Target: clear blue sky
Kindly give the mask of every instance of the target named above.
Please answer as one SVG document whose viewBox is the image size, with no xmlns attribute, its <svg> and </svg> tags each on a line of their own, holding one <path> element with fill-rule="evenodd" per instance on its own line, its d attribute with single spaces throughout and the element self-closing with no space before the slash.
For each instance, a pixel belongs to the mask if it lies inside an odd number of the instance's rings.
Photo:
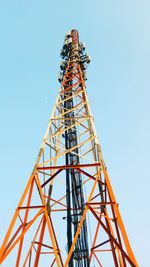
<svg viewBox="0 0 150 267">
<path fill-rule="evenodd" d="M 134 252 L 141 267 L 149 267 L 150 213 L 150 180 L 149 176 L 150 156 L 150 0 L 102 0 L 79 0 L 73 1 L 65 0 L 61 1 L 43 0 L 5 0 L 0 2 L 0 121 L 1 125 L 0 138 L 0 146 L 1 150 L 0 157 L 1 176 L 0 199 L 0 242 L 3 237 L 34 164 L 59 88 L 57 77 L 60 59 L 59 55 L 65 33 L 72 28 L 77 28 L 80 33 L 80 39 L 86 43 L 88 52 L 91 56 L 92 60 L 87 73 L 88 77 L 87 88 L 98 134 L 100 138 L 104 156 L 109 172 L 111 180 Z M 8 263 L 2 266 L 10 267 Z"/>
</svg>

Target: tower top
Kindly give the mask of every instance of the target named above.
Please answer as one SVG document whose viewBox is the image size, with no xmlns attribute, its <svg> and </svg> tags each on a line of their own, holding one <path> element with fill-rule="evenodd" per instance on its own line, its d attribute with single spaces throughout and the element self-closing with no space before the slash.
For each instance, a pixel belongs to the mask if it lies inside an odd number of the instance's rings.
<svg viewBox="0 0 150 267">
<path fill-rule="evenodd" d="M 79 34 L 77 30 L 76 29 L 72 29 L 71 32 L 72 43 L 75 44 L 77 44 L 79 41 Z"/>
<path fill-rule="evenodd" d="M 58 79 L 60 83 L 61 83 L 66 72 L 67 67 L 69 62 L 72 61 L 75 63 L 80 64 L 81 69 L 83 78 L 85 80 L 87 80 L 86 75 L 86 69 L 88 65 L 90 62 L 90 56 L 86 54 L 85 48 L 85 44 L 79 41 L 79 34 L 78 30 L 74 29 L 73 29 L 69 31 L 65 36 L 63 47 L 60 54 L 62 60 L 60 64 L 60 72 L 58 76 Z"/>
<path fill-rule="evenodd" d="M 69 42 L 73 44 L 77 44 L 79 41 L 79 34 L 78 30 L 74 29 L 73 29 L 68 32 L 67 33 L 65 37 L 65 40 L 69 40 Z"/>
</svg>

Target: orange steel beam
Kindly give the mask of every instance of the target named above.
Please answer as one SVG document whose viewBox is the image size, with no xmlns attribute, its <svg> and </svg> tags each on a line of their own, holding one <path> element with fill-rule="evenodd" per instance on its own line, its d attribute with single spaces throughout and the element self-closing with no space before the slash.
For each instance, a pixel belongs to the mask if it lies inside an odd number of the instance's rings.
<svg viewBox="0 0 150 267">
<path fill-rule="evenodd" d="M 45 216 L 42 223 L 41 231 L 39 239 L 38 246 L 36 254 L 35 262 L 34 263 L 34 267 L 37 267 L 38 265 L 40 256 L 42 243 L 44 235 L 45 228 L 46 224 L 46 221 Z"/>
<path fill-rule="evenodd" d="M 18 216 L 19 212 L 18 208 L 15 212 L 14 216 L 13 217 L 10 225 L 7 232 L 4 240 L 0 250 L 0 264 L 3 260 L 3 254 L 5 250 L 7 244 L 10 236 L 12 232 L 13 228 Z M 25 198 L 31 183 L 33 182 L 31 181 L 35 178 L 34 177 L 32 174 L 27 184 L 23 194 L 20 201 L 18 206 L 21 206 Z"/>
<path fill-rule="evenodd" d="M 138 265 L 135 265 L 133 261 L 131 259 L 121 247 L 120 245 L 116 240 L 109 230 L 104 224 L 101 220 L 100 223 L 101 225 L 105 231 L 109 236 L 113 243 L 117 246 L 120 251 L 122 251 L 123 256 L 124 256 L 131 265 L 132 267 L 136 267 Z M 98 221 L 99 221 L 99 218 L 93 209 L 94 208 L 91 208 L 89 204 L 87 204 L 89 208 Z"/>
<path fill-rule="evenodd" d="M 124 225 L 119 211 L 117 203 L 116 205 L 115 203 L 114 208 L 116 215 L 119 226 L 122 233 L 122 234 L 126 248 L 129 256 L 134 264 L 134 266 L 138 266 L 138 264 L 136 260 L 132 250 L 131 247 L 130 243 L 128 239 Z M 109 178 L 107 170 L 107 168 L 105 168 L 104 171 L 104 175 L 106 182 L 106 183 L 110 197 L 111 201 L 114 201 L 116 204 L 116 201 L 112 188 Z"/>
<path fill-rule="evenodd" d="M 90 263 L 92 258 L 93 252 L 93 251 L 96 241 L 99 231 L 100 226 L 100 222 L 98 221 L 96 230 L 93 241 L 90 253 Z M 101 220 L 101 216 L 102 216 L 100 213 L 100 218 Z"/>
<path fill-rule="evenodd" d="M 60 251 L 59 247 L 56 236 L 55 232 L 52 221 L 51 217 L 49 217 L 50 219 L 52 230 L 54 234 L 54 238 L 56 243 L 58 253 L 60 261 L 60 266 L 63 267 L 64 266 L 63 262 Z"/>
<path fill-rule="evenodd" d="M 58 255 L 58 250 L 56 238 L 52 224 L 52 222 L 49 215 L 48 214 L 47 208 L 46 207 L 44 211 L 47 224 L 48 228 L 52 243 L 56 260 L 58 267 L 61 267 L 61 262 L 60 255 Z M 41 198 L 43 205 L 46 204 L 45 201 L 44 196 L 43 198 L 42 188 L 40 184 L 40 180 L 39 179 L 38 174 L 36 174 L 36 180 L 39 191 L 39 194 Z"/>
<path fill-rule="evenodd" d="M 46 181 L 41 185 L 41 189 L 42 188 L 46 185 L 48 184 L 46 183 L 48 183 L 54 179 L 63 169 L 59 169 L 59 170 L 55 172 L 57 173 L 55 173 Z"/>
<path fill-rule="evenodd" d="M 69 165 L 57 166 L 53 166 L 41 167 L 37 167 L 37 170 L 45 170 L 60 169 L 65 169 L 69 168 L 70 170 L 70 168 L 74 169 L 83 168 L 89 168 L 97 166 L 100 166 L 101 165 L 100 161 L 99 163 L 87 164 L 72 165 L 67 166 Z"/>
<path fill-rule="evenodd" d="M 29 263 L 31 261 L 32 249 L 34 243 L 38 234 L 40 228 L 42 224 L 42 222 L 44 218 L 45 217 L 42 217 L 39 224 L 36 232 L 32 242 L 31 244 L 28 252 L 24 262 L 23 267 L 25 267 L 28 260 L 29 257 Z"/>
<path fill-rule="evenodd" d="M 96 178 L 88 173 L 84 171 L 79 168 L 78 167 L 78 171 L 85 175 L 86 176 L 92 179 L 92 180 L 96 180 Z M 98 183 L 100 183 L 101 185 L 105 185 L 105 183 L 103 183 L 99 178 Z"/>
<path fill-rule="evenodd" d="M 22 233 L 7 251 L 4 251 L 4 253 L 1 258 L 0 262 L 1 264 L 4 260 L 10 253 L 17 244 L 29 229 L 40 215 L 43 213 L 44 209 L 43 207 L 34 217 L 30 223 L 28 223 L 28 224 Z"/>
<path fill-rule="evenodd" d="M 96 254 L 97 253 L 93 253 L 100 267 L 103 267 L 99 259 Z"/>
<path fill-rule="evenodd" d="M 19 267 L 20 260 L 21 258 L 21 254 L 23 245 L 24 235 L 23 235 L 21 239 L 20 238 L 18 253 L 16 263 L 16 267 Z M 28 197 L 27 206 L 29 206 L 31 201 L 32 194 L 34 182 L 34 178 L 31 183 L 31 187 L 30 188 Z M 24 232 L 24 230 L 26 226 L 28 216 L 29 212 L 29 209 L 26 209 L 24 217 L 22 232 L 23 234 Z"/>
<path fill-rule="evenodd" d="M 115 266 L 118 267 L 119 267 L 117 256 L 116 252 L 115 245 L 112 238 L 110 236 L 110 243 L 113 256 Z M 115 239 L 113 231 L 111 226 L 110 219 L 109 221 L 106 215 L 105 220 L 107 226 L 108 232 L 106 233 L 110 233 L 114 239 Z M 107 216 L 107 212 L 105 207 L 104 211 L 104 215 L 105 213 Z"/>
<path fill-rule="evenodd" d="M 94 250 L 103 245 L 107 244 L 109 241 L 110 243 L 110 239 L 107 240 L 99 244 L 94 247 L 92 247 L 92 250 Z"/>
</svg>

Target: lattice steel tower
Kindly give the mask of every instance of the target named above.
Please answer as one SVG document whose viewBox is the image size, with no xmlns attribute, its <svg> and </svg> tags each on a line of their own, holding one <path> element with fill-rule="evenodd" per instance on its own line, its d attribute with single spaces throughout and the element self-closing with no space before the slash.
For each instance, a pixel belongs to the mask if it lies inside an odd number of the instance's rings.
<svg viewBox="0 0 150 267">
<path fill-rule="evenodd" d="M 91 59 L 85 52 L 85 45 L 79 41 L 79 36 L 77 30 L 73 30 L 66 35 L 61 55 L 62 59 L 60 69 L 59 80 L 61 84 L 60 90 L 37 159 L 36 163 L 14 215 L 0 250 L 0 264 L 4 261 L 14 248 L 16 248 L 12 258 L 12 266 L 31 267 L 41 266 L 48 267 L 52 266 L 67 267 L 82 267 L 113 266 L 117 267 L 138 266 L 130 245 L 112 188 L 110 182 L 106 167 L 103 159 L 101 149 L 95 128 L 86 91 L 85 81 L 86 79 L 86 68 Z"/>
</svg>

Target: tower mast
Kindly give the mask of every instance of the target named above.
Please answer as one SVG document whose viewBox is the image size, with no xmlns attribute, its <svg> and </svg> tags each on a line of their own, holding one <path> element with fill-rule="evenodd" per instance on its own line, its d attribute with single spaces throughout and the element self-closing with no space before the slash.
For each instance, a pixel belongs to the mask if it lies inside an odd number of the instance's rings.
<svg viewBox="0 0 150 267">
<path fill-rule="evenodd" d="M 71 30 L 66 36 L 61 54 L 62 60 L 60 67 L 59 81 L 61 85 L 57 99 L 33 170 L 22 195 L 0 249 L 0 263 L 1 265 L 16 247 L 17 254 L 12 260 L 12 266 L 19 267 L 51 267 L 55 266 L 60 267 L 95 267 L 99 266 L 132 267 L 139 267 L 130 244 L 110 181 L 106 166 L 103 159 L 100 144 L 95 130 L 94 121 L 90 108 L 85 85 L 86 77 L 86 68 L 90 60 L 85 51 L 85 45 L 79 41 L 79 35 L 77 30 Z"/>
</svg>

